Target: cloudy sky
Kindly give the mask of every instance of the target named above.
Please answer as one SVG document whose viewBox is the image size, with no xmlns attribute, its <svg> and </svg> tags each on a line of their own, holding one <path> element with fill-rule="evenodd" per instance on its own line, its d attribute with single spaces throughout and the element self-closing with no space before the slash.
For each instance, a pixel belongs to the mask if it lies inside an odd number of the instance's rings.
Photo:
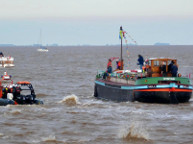
<svg viewBox="0 0 193 144">
<path fill-rule="evenodd" d="M 95 45 L 119 44 L 118 34 L 119 32 L 119 28 L 122 24 L 124 30 L 136 40 L 139 45 L 149 45 L 159 42 L 181 45 L 193 45 L 193 0 L 0 0 L 0 44 L 5 44 L 28 45 L 40 42 L 40 30 L 42 34 L 42 44 L 52 44 L 56 43 L 60 45 L 86 45 L 84 44 Z"/>
</svg>

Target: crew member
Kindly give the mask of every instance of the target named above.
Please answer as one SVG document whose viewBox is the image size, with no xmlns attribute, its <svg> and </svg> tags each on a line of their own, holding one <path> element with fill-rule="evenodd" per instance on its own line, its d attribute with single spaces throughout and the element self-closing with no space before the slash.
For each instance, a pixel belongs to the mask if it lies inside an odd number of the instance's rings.
<svg viewBox="0 0 193 144">
<path fill-rule="evenodd" d="M 172 77 L 177 77 L 178 68 L 176 64 L 173 64 L 171 68 Z"/>
<path fill-rule="evenodd" d="M 141 71 L 142 69 L 142 67 L 144 63 L 144 58 L 140 55 L 138 55 L 138 66 L 139 64 Z"/>
<path fill-rule="evenodd" d="M 112 60 L 110 58 L 107 65 L 107 73 L 112 73 Z"/>
<path fill-rule="evenodd" d="M 121 60 L 119 60 L 118 63 L 118 69 L 121 70 Z"/>
<path fill-rule="evenodd" d="M 4 55 L 1 51 L 0 53 L 0 57 L 4 57 Z"/>
<path fill-rule="evenodd" d="M 167 75 L 166 70 L 166 66 L 165 62 L 162 62 L 162 65 L 160 67 L 161 71 L 161 75 L 164 77 L 168 76 Z"/>
<path fill-rule="evenodd" d="M 168 66 L 168 72 L 171 72 L 171 69 L 173 65 L 175 62 L 172 60 L 170 64 Z"/>
</svg>

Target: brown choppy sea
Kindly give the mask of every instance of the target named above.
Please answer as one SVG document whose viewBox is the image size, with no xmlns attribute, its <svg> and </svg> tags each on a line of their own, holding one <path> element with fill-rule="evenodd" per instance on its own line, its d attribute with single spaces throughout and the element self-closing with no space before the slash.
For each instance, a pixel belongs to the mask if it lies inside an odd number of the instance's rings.
<svg viewBox="0 0 193 144">
<path fill-rule="evenodd" d="M 150 144 L 193 144 L 193 98 L 189 103 L 185 103 L 176 105 L 164 104 L 151 104 L 135 102 L 126 102 L 118 103 L 110 101 L 106 101 L 98 100 L 93 97 L 95 76 L 98 70 L 105 70 L 108 58 L 112 57 L 116 57 L 120 55 L 120 46 L 80 46 L 48 47 L 49 52 L 38 52 L 36 47 L 0 47 L 0 50 L 6 55 L 12 55 L 15 59 L 15 67 L 11 68 L 0 68 L 1 75 L 5 70 L 11 75 L 14 82 L 22 80 L 30 81 L 33 85 L 38 98 L 44 100 L 44 105 L 0 106 L 0 144 L 15 144 Z M 145 57 L 170 57 L 178 59 L 179 71 L 184 76 L 190 75 L 193 82 L 193 46 L 129 46 L 129 58 L 125 47 L 123 47 L 123 54 L 125 66 L 134 69 L 139 67 L 136 65 L 138 53 Z"/>
</svg>

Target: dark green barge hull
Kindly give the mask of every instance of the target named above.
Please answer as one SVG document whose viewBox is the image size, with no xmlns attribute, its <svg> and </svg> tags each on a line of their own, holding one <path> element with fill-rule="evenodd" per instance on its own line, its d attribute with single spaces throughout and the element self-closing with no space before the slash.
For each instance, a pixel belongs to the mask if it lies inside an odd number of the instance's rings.
<svg viewBox="0 0 193 144">
<path fill-rule="evenodd" d="M 94 96 L 97 98 L 105 100 L 110 100 L 118 102 L 133 101 L 131 102 L 135 101 L 134 98 L 133 92 L 134 86 L 130 86 L 131 89 L 130 90 L 128 89 L 121 89 L 121 86 L 120 85 L 116 85 L 112 83 L 105 83 L 101 81 L 95 81 L 95 87 Z"/>
<path fill-rule="evenodd" d="M 190 99 L 192 95 L 192 85 L 190 85 L 187 78 L 169 78 L 165 79 L 162 77 L 160 78 L 144 78 L 136 81 L 135 85 L 130 85 L 117 83 L 104 80 L 100 79 L 96 79 L 95 81 L 94 96 L 97 98 L 101 99 L 114 101 L 118 102 L 122 102 L 131 101 L 131 102 L 136 101 L 150 103 L 181 103 L 188 102 Z M 187 84 L 186 82 L 187 79 Z M 181 83 L 183 82 L 184 84 Z"/>
</svg>

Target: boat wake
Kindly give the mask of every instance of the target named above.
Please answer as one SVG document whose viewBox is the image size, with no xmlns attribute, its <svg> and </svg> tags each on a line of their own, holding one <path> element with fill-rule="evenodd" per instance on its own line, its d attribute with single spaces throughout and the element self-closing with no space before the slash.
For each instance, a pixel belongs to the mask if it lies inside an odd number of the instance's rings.
<svg viewBox="0 0 193 144">
<path fill-rule="evenodd" d="M 47 94 L 39 93 L 41 94 L 36 94 L 37 97 L 43 97 L 47 96 Z"/>
<path fill-rule="evenodd" d="M 56 137 L 54 135 L 50 135 L 49 137 L 42 138 L 42 141 L 45 142 L 56 142 Z"/>
<path fill-rule="evenodd" d="M 122 128 L 119 134 L 119 137 L 122 138 L 127 141 L 134 141 L 147 142 L 149 143 L 150 141 L 148 132 L 147 132 L 143 126 L 137 123 L 134 123 L 132 124 L 128 127 L 126 127 Z"/>
<path fill-rule="evenodd" d="M 41 140 L 33 140 L 32 144 L 33 143 L 64 143 L 66 142 L 57 140 L 55 135 L 50 135 L 47 137 L 42 137 Z"/>
<path fill-rule="evenodd" d="M 9 112 L 13 115 L 20 115 L 22 112 L 22 110 L 13 110 Z"/>
<path fill-rule="evenodd" d="M 79 104 L 79 100 L 77 96 L 73 94 L 68 96 L 67 96 L 63 98 L 64 99 L 58 102 L 60 103 L 64 103 L 71 106 Z"/>
</svg>

